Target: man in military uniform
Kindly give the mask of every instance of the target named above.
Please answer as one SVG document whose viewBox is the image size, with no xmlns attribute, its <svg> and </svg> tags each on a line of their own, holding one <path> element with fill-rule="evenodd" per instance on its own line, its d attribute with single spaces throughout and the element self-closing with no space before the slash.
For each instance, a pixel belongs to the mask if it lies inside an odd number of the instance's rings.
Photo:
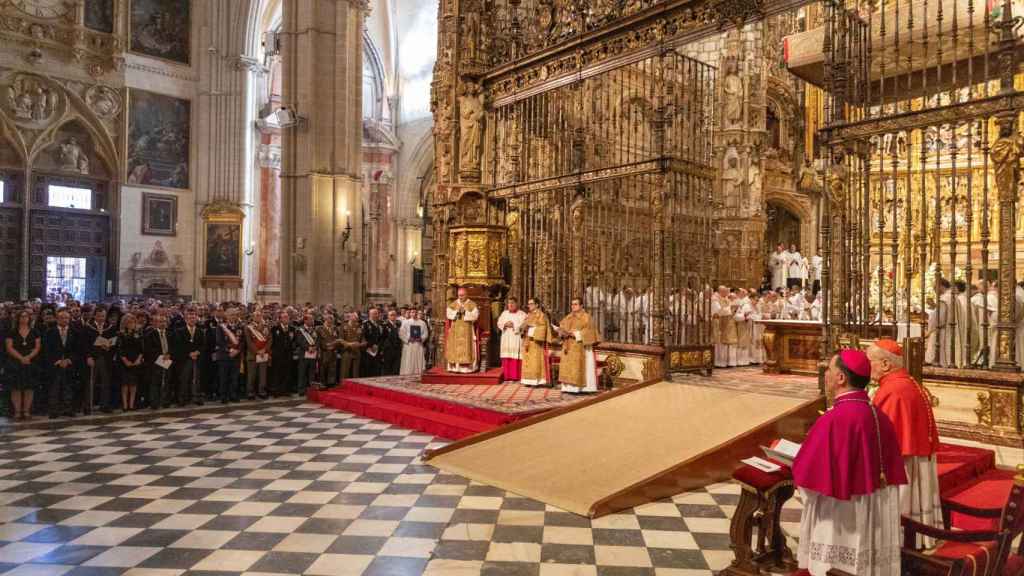
<svg viewBox="0 0 1024 576">
<path fill-rule="evenodd" d="M 341 351 L 341 363 L 339 379 L 342 383 L 349 378 L 355 378 L 360 376 L 360 363 L 361 353 L 365 343 L 358 315 L 354 312 L 348 312 L 345 324 L 340 328 Z"/>
</svg>

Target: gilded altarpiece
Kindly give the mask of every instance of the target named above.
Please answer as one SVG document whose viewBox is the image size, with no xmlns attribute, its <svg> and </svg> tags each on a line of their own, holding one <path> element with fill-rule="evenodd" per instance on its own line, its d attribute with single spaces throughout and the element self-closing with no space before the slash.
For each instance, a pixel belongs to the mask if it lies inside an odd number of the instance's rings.
<svg viewBox="0 0 1024 576">
<path fill-rule="evenodd" d="M 440 5 L 438 61 L 432 86 L 437 187 L 433 194 L 433 306 L 442 310 L 454 286 L 468 283 L 463 271 L 469 255 L 468 226 L 499 227 L 504 231 L 499 274 L 478 295 L 500 300 L 507 294 L 539 298 L 555 320 L 568 311 L 570 299 L 578 295 L 597 320 L 606 345 L 648 356 L 669 369 L 710 368 L 709 289 L 716 279 L 714 208 L 717 201 L 714 135 L 708 127 L 717 126 L 718 69 L 686 56 L 685 42 L 717 34 L 765 14 L 757 2 L 714 4 L 702 2 L 656 1 L 619 2 L 552 0 L 443 0 Z M 664 368 L 648 366 L 643 372 L 652 377 Z"/>
<path fill-rule="evenodd" d="M 1020 331 L 1024 294 L 1018 286 L 1020 160 L 1024 143 L 1020 130 L 1023 81 L 1018 71 L 1019 21 L 1011 16 L 1011 2 L 998 2 L 979 15 L 968 4 L 940 3 L 952 27 L 930 19 L 927 4 L 905 0 L 880 6 L 825 2 L 824 25 L 791 38 L 790 70 L 824 88 L 819 158 L 825 169 L 822 206 L 823 284 L 825 288 L 826 352 L 834 348 L 841 334 L 856 333 L 869 338 L 888 332 L 902 338 L 925 336 L 923 381 L 932 393 L 941 434 L 1020 446 L 1022 431 L 1024 339 Z M 803 44 L 817 41 L 819 56 Z M 924 34 L 930 43 L 918 44 Z M 914 29 L 909 22 L 925 22 Z"/>
</svg>

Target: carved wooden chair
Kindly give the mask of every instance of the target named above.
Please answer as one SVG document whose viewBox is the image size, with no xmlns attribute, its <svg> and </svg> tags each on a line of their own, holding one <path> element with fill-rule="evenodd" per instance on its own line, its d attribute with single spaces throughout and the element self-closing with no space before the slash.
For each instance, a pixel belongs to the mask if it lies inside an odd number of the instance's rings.
<svg viewBox="0 0 1024 576">
<path fill-rule="evenodd" d="M 902 557 L 903 573 L 916 575 L 983 576 L 1024 576 L 1024 539 L 1016 550 L 1012 549 L 1013 540 L 1024 532 L 1024 464 L 1013 479 L 1008 499 L 1002 507 L 990 508 L 978 508 L 959 503 L 943 502 L 944 519 L 949 517 L 949 510 L 977 518 L 999 520 L 994 529 L 964 530 L 940 529 L 925 525 L 905 517 L 901 520 L 904 530 L 904 542 L 915 542 L 918 534 L 938 539 L 935 546 L 926 550 L 903 549 Z"/>
</svg>

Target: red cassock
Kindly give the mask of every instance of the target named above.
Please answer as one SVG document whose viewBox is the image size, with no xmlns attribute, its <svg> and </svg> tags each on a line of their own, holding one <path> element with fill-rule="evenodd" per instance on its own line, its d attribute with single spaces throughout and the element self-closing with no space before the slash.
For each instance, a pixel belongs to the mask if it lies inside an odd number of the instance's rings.
<svg viewBox="0 0 1024 576">
<path fill-rule="evenodd" d="M 906 457 L 913 456 L 927 457 L 936 454 L 939 442 L 939 437 L 932 408 L 927 393 L 910 375 L 906 369 L 900 369 L 880 378 L 879 388 L 873 398 L 873 402 L 880 412 L 884 413 L 892 423 L 898 439 L 902 456 Z"/>
</svg>

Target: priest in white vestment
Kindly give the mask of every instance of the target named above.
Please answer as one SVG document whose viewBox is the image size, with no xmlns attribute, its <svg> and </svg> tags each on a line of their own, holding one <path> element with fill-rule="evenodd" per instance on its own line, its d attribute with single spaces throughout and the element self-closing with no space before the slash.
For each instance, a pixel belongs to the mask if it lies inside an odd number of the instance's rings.
<svg viewBox="0 0 1024 576">
<path fill-rule="evenodd" d="M 479 316 L 479 310 L 474 301 L 469 298 L 464 287 L 457 290 L 457 299 L 452 301 L 446 309 L 446 324 L 445 345 L 446 367 L 448 372 L 469 373 L 475 372 L 479 364 L 477 334 L 474 326 Z"/>
<path fill-rule="evenodd" d="M 950 311 L 952 300 L 951 285 L 948 280 L 941 278 L 936 282 L 938 297 L 935 308 L 929 312 L 925 357 L 925 363 L 940 366 L 949 366 L 951 357 L 950 341 L 948 330 Z"/>
<path fill-rule="evenodd" d="M 907 484 L 907 477 L 893 425 L 885 414 L 874 408 L 865 390 L 871 375 L 871 364 L 863 350 L 846 349 L 832 357 L 825 375 L 826 395 L 833 399 L 832 407 L 814 423 L 796 457 L 792 467 L 794 483 L 803 501 L 797 555 L 798 565 L 804 575 L 824 576 L 835 568 L 856 576 L 899 576 L 901 548 L 899 486 Z"/>
<path fill-rule="evenodd" d="M 796 245 L 792 244 L 788 252 L 787 261 L 787 285 L 803 287 L 806 274 L 806 263 Z"/>
<path fill-rule="evenodd" d="M 729 322 L 734 312 L 728 289 L 721 285 L 711 299 L 711 313 L 713 329 L 714 361 L 716 367 L 727 367 L 735 364 L 735 359 L 730 365 L 730 355 L 734 347 L 730 343 L 734 343 L 735 335 L 734 327 L 736 322 L 732 321 L 733 331 L 728 330 Z"/>
<path fill-rule="evenodd" d="M 954 362 L 956 367 L 968 367 L 971 360 L 968 355 L 968 347 L 973 351 L 977 349 L 977 331 L 972 325 L 972 321 L 966 283 L 962 281 L 955 281 L 953 295 L 950 300 L 951 305 L 950 332 L 954 334 L 952 361 Z"/>
<path fill-rule="evenodd" d="M 429 340 L 428 326 L 421 318 L 420 310 L 411 310 L 411 319 L 408 318 L 402 322 L 399 331 L 399 337 L 403 343 L 400 370 L 400 375 L 412 375 L 421 374 L 425 369 L 425 352 L 424 343 Z"/>
<path fill-rule="evenodd" d="M 498 318 L 497 325 L 501 335 L 500 344 L 500 355 L 502 368 L 503 380 L 509 382 L 519 382 L 521 378 L 522 356 L 522 341 L 521 330 L 526 318 L 526 313 L 518 307 L 517 298 L 509 297 L 506 304 L 506 308 Z"/>
<path fill-rule="evenodd" d="M 998 293 L 995 285 L 989 285 L 986 281 L 981 281 L 977 292 L 970 299 L 973 320 L 978 330 L 978 346 L 973 354 L 972 363 L 992 367 L 995 363 L 995 350 L 997 333 L 998 311 Z"/>
<path fill-rule="evenodd" d="M 772 290 L 776 290 L 786 287 L 786 253 L 784 244 L 780 243 L 774 252 L 770 255 L 768 264 L 771 274 L 771 286 Z"/>
<path fill-rule="evenodd" d="M 741 288 L 736 291 L 736 297 L 734 301 L 734 318 L 736 322 L 737 330 L 737 340 L 735 358 L 735 366 L 746 366 L 751 363 L 750 352 L 751 346 L 753 342 L 753 324 L 751 316 L 754 312 L 750 302 L 747 290 Z"/>
<path fill-rule="evenodd" d="M 785 319 L 789 319 L 796 320 L 801 318 L 806 304 L 806 299 L 802 291 L 798 288 L 793 288 L 785 300 L 783 310 L 783 315 Z"/>
<path fill-rule="evenodd" d="M 759 322 L 764 317 L 762 313 L 763 309 L 763 301 L 755 290 L 751 289 L 749 298 L 751 310 L 749 317 L 752 322 L 752 339 L 750 347 L 749 358 L 751 364 L 761 364 L 764 360 L 764 349 L 762 341 L 764 330 L 764 325 Z"/>
<path fill-rule="evenodd" d="M 820 286 L 823 263 L 823 259 L 820 254 L 816 254 L 807 260 L 808 282 L 813 292 L 817 293 L 820 292 Z"/>
</svg>

